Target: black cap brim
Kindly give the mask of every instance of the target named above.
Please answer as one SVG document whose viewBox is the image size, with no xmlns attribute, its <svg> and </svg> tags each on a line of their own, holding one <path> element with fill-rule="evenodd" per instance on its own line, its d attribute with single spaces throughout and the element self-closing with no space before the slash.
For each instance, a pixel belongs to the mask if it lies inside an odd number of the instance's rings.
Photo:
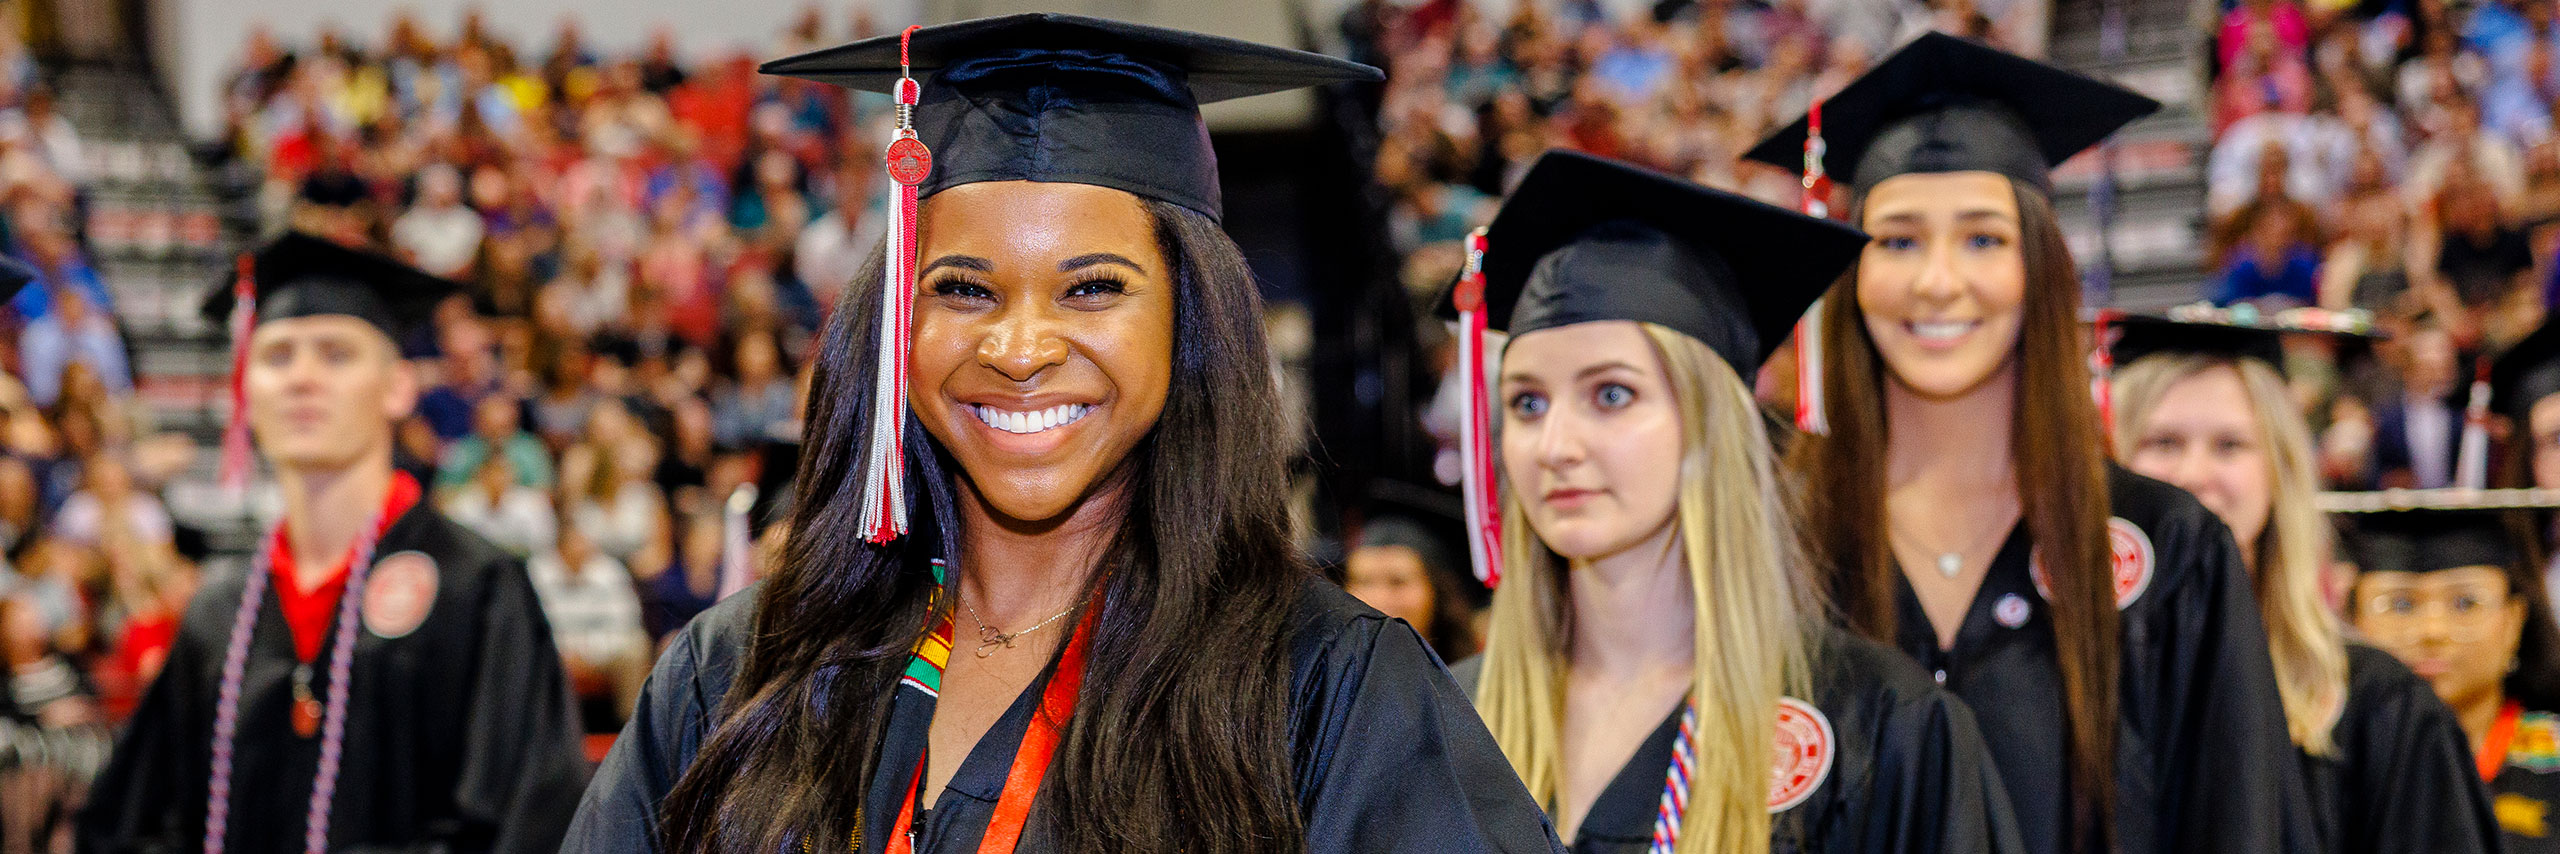
<svg viewBox="0 0 2560 854">
<path fill-rule="evenodd" d="M 1551 151 L 1537 161 L 1490 225 L 1484 269 L 1487 327 L 1515 334 L 1597 319 L 1654 322 L 1699 339 L 1747 375 L 1787 338 L 1793 325 L 1855 259 L 1869 238 L 1859 230 L 1619 162 L 1568 151 Z M 1635 236 L 1632 253 L 1557 258 L 1622 236 Z M 1548 278 L 1537 280 L 1543 263 Z"/>
<path fill-rule="evenodd" d="M 2375 333 L 2274 323 L 2213 322 L 2148 315 L 2111 315 L 2107 322 L 2110 360 L 2120 370 L 2154 354 L 2189 354 L 2232 359 L 2253 359 L 2266 364 L 2283 376 L 2285 370 L 2285 342 L 2287 335 L 2321 336 L 2343 341 L 2376 339 Z"/>
<path fill-rule="evenodd" d="M 908 52 L 919 78 L 954 61 L 976 55 L 1013 49 L 1074 50 L 1143 57 L 1187 70 L 1189 87 L 1200 104 L 1336 82 L 1371 82 L 1383 79 L 1383 73 L 1372 66 L 1312 53 L 1205 34 L 1061 13 L 1029 13 L 985 18 L 919 28 L 910 39 Z M 890 34 L 770 61 L 759 67 L 762 73 L 811 80 L 866 91 L 890 93 L 900 76 L 900 36 Z"/>
<path fill-rule="evenodd" d="M 257 298 L 256 317 L 259 323 L 305 316 L 344 315 L 367 321 L 397 340 L 408 330 L 429 321 L 437 303 L 459 291 L 460 285 L 377 253 L 349 248 L 315 236 L 291 232 L 257 250 L 250 264 Z M 234 274 L 225 275 L 208 293 L 200 308 L 202 316 L 217 325 L 225 322 L 235 305 Z"/>
<path fill-rule="evenodd" d="M 1907 44 L 1821 104 L 1826 173 L 1866 189 L 1897 173 L 1989 170 L 2043 185 L 2042 175 L 2016 175 L 2038 159 L 2045 171 L 2136 120 L 2161 108 L 2159 102 L 2123 87 L 1944 34 L 1930 32 Z M 1878 138 L 1907 120 L 1950 109 L 1986 104 L 2010 114 L 2029 137 L 2033 152 L 1960 151 L 1885 165 L 1882 174 L 1864 175 L 1860 168 Z M 1803 167 L 1809 117 L 1800 117 L 1754 146 L 1745 157 L 1794 171 Z M 1933 144 L 1953 147 L 2006 145 L 1983 137 L 2006 136 L 1978 120 L 1931 132 Z"/>
</svg>

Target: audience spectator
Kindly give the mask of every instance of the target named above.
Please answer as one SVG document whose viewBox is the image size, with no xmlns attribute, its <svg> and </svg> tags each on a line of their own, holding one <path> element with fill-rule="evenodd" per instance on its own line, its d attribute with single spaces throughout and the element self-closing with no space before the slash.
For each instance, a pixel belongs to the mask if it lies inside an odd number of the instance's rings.
<svg viewBox="0 0 2560 854">
<path fill-rule="evenodd" d="M 487 455 L 469 483 L 449 489 L 439 507 L 452 519 L 490 539 L 495 544 L 522 558 L 554 548 L 557 523 L 549 495 L 543 490 L 520 483 L 507 455 Z"/>
<path fill-rule="evenodd" d="M 716 442 L 731 447 L 746 447 L 763 440 L 778 426 L 793 420 L 794 392 L 790 366 L 784 364 L 777 340 L 770 334 L 746 334 L 733 339 L 730 346 L 730 375 L 735 378 L 715 395 L 713 405 Z"/>
<path fill-rule="evenodd" d="M 391 232 L 392 242 L 406 261 L 429 273 L 458 280 L 472 279 L 485 231 L 482 215 L 463 205 L 462 177 L 453 166 L 439 163 L 422 168 L 417 177 L 417 203 L 394 221 Z"/>
<path fill-rule="evenodd" d="M 473 433 L 449 445 L 439 466 L 437 487 L 448 488 L 469 482 L 485 460 L 494 455 L 504 455 L 509 461 L 519 485 L 548 490 L 554 484 L 554 471 L 549 452 L 539 439 L 521 428 L 521 403 L 512 397 L 493 395 L 482 399 L 473 410 Z"/>
<path fill-rule="evenodd" d="M 84 365 L 116 395 L 131 393 L 133 382 L 122 338 L 111 319 L 75 289 L 61 289 L 51 301 L 54 311 L 31 322 L 19 331 L 18 352 L 19 364 L 30 395 L 39 406 L 54 405 L 62 394 L 65 370 L 75 364 Z"/>
<path fill-rule="evenodd" d="M 127 538 L 146 545 L 165 546 L 174 543 L 174 523 L 158 497 L 135 489 L 127 464 L 112 453 L 98 453 L 84 461 L 83 489 L 67 499 L 53 520 L 52 535 L 68 543 L 94 548 L 103 547 L 110 538 Z"/>
<path fill-rule="evenodd" d="M 2243 302 L 2259 303 L 2277 309 L 2316 303 L 2320 255 L 2315 246 L 2312 225 L 2300 205 L 2278 204 L 2253 205 L 2241 216 L 2246 230 L 2240 245 L 2235 248 L 2211 297 L 2216 304 L 2226 305 Z"/>
<path fill-rule="evenodd" d="M 562 527 L 554 548 L 535 554 L 527 568 L 574 688 L 580 696 L 610 699 L 618 714 L 626 714 L 634 703 L 652 660 L 653 648 L 641 622 L 641 608 L 630 574 L 619 562 L 595 549 L 575 524 Z"/>
</svg>

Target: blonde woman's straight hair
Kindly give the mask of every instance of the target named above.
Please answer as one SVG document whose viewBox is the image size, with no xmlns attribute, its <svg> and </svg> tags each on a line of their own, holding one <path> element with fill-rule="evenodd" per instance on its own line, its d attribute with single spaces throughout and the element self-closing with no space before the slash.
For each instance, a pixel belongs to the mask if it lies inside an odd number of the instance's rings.
<svg viewBox="0 0 2560 854">
<path fill-rule="evenodd" d="M 2121 418 L 2114 444 L 2120 458 L 2130 458 L 2141 439 L 2142 427 L 2172 386 L 2218 368 L 2230 368 L 2240 377 L 2268 461 L 2272 500 L 2269 520 L 2255 542 L 2240 544 L 2254 568 L 2253 587 L 2263 615 L 2279 691 L 2293 743 L 2316 757 L 2335 754 L 2333 731 L 2343 711 L 2348 677 L 2344 624 L 2323 596 L 2322 575 L 2331 547 L 2331 530 L 2313 500 L 2319 488 L 2311 431 L 2293 404 L 2289 386 L 2275 370 L 2258 360 L 2199 354 L 2158 354 L 2141 359 L 2116 373 L 2113 382 Z"/>
<path fill-rule="evenodd" d="M 1655 324 L 1640 324 L 1659 359 L 1682 415 L 1680 477 L 1673 522 L 1693 593 L 1695 654 L 1690 695 L 1699 706 L 1692 746 L 1698 760 L 1676 850 L 1682 854 L 1758 854 L 1769 851 L 1771 822 L 1768 799 L 1778 700 L 1789 695 L 1809 699 L 1817 607 L 1782 503 L 1766 428 L 1749 388 L 1725 361 L 1696 340 Z M 1532 530 L 1514 489 L 1504 489 L 1506 582 L 1493 598 L 1477 706 L 1496 740 L 1535 798 L 1552 811 L 1557 801 L 1569 638 L 1569 572 Z"/>
</svg>

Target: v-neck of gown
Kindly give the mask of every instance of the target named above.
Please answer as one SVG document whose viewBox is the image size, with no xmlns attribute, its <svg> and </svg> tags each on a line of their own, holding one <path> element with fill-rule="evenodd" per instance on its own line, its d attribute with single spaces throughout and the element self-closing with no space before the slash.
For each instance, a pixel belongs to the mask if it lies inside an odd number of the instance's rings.
<svg viewBox="0 0 2560 854">
<path fill-rule="evenodd" d="M 1644 740 L 1586 810 L 1576 830 L 1571 850 L 1577 854 L 1617 851 L 1630 844 L 1639 844 L 1649 840 L 1678 730 L 1681 709 L 1685 706 L 1686 696 Z"/>
<path fill-rule="evenodd" d="M 981 735 L 940 792 L 919 793 L 918 813 L 913 820 L 916 853 L 975 851 L 1007 782 L 1015 757 L 1054 669 L 1045 670 L 1018 694 L 1003 714 Z M 911 776 L 924 768 L 932 717 L 938 699 L 914 690 L 899 690 L 891 711 L 891 732 L 875 772 L 870 811 L 889 820 L 876 822 L 877 834 L 888 833 L 910 787 L 922 783 Z M 1027 833 L 1022 850 L 1033 850 Z M 1036 798 L 1033 812 L 1040 812 Z"/>
<path fill-rule="evenodd" d="M 1977 648 L 2004 628 L 1999 621 L 2000 602 L 2009 597 L 2037 597 L 2031 570 L 2033 544 L 2023 519 L 2012 525 L 1968 603 L 1952 646 L 1942 646 L 1938 641 L 1938 628 L 1921 604 L 1916 589 L 1896 559 L 1898 645 L 1907 651 L 1925 649 L 1933 652 L 1920 663 L 1933 671 L 1942 685 L 1947 681 L 1947 662 L 1967 660 L 1966 652 Z"/>
</svg>

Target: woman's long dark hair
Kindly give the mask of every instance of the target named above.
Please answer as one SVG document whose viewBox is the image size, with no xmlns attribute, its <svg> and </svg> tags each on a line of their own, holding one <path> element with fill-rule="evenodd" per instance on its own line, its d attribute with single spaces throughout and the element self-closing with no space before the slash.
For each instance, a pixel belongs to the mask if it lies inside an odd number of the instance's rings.
<svg viewBox="0 0 2560 854">
<path fill-rule="evenodd" d="M 2106 532 L 2110 513 L 2105 440 L 2089 390 L 2090 379 L 2078 333 L 2078 279 L 2051 205 L 2039 191 L 2014 186 L 2027 281 L 2016 360 L 2018 377 L 2011 419 L 2012 457 L 2028 532 L 2046 566 L 2053 567 L 2050 602 L 2067 725 L 2066 778 L 2071 806 L 2071 851 L 2111 851 L 2121 642 Z M 1825 591 L 1843 611 L 1851 628 L 1886 645 L 1897 645 L 1897 569 L 1884 531 L 1888 435 L 1882 394 L 1888 373 L 1856 307 L 1858 267 L 1854 263 L 1831 293 L 1823 327 L 1827 394 L 1833 402 L 1830 435 L 1800 437 L 1788 453 L 1789 468 L 1801 476 L 1802 518 L 1826 520 L 1808 535 L 1808 548 L 1824 575 Z"/>
<path fill-rule="evenodd" d="M 1072 818 L 1041 829 L 1070 852 L 1298 852 L 1304 847 L 1286 722 L 1291 718 L 1286 626 L 1307 568 L 1288 538 L 1283 460 L 1268 434 L 1280 420 L 1263 338 L 1259 295 L 1241 254 L 1212 220 L 1176 205 L 1145 201 L 1176 290 L 1172 383 L 1159 421 L 1115 474 L 1127 483 L 1127 512 L 1095 578 L 1103 606 L 1093 625 L 1086 676 L 1055 767 L 1042 787 L 1045 814 Z M 912 416 L 903 416 L 916 530 L 885 548 L 861 539 L 857 487 L 874 365 L 881 258 L 875 252 L 826 332 L 814 369 L 799 487 L 783 559 L 762 589 L 753 638 L 707 738 L 661 808 L 661 842 L 673 853 L 836 851 L 855 835 L 899 675 L 929 623 L 930 559 L 960 552 L 953 463 Z"/>
</svg>

